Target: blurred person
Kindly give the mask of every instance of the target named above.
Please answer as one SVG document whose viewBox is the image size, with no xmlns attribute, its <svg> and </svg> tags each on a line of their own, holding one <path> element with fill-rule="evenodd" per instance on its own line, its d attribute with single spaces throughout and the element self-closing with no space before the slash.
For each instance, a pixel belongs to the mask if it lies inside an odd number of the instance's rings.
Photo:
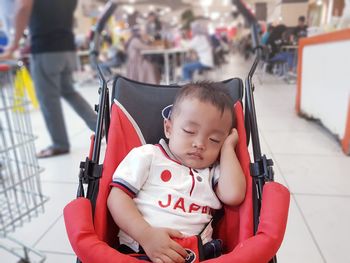
<svg viewBox="0 0 350 263">
<path fill-rule="evenodd" d="M 262 58 L 265 62 L 266 61 L 269 59 L 270 48 L 267 43 L 273 29 L 274 28 L 272 24 L 268 24 L 266 29 L 264 33 L 262 35 L 260 41 L 260 43 L 263 49 Z"/>
<path fill-rule="evenodd" d="M 261 38 L 261 45 L 266 46 L 267 44 L 267 42 L 274 28 L 272 24 L 269 24 L 267 27 L 266 31 L 263 34 Z"/>
<path fill-rule="evenodd" d="M 272 69 L 274 64 L 286 65 L 286 69 L 283 65 L 282 71 L 281 69 L 280 71 L 281 76 L 287 74 L 285 73 L 292 74 L 297 71 L 296 70 L 297 60 L 297 56 L 296 49 L 293 48 L 293 41 L 291 44 L 290 39 L 293 39 L 292 35 L 295 30 L 290 31 L 286 29 L 282 32 L 281 37 L 281 38 L 275 41 L 275 46 L 274 53 L 270 53 L 269 60 L 268 60 L 270 64 L 268 67 L 268 71 L 273 74 Z M 287 34 L 290 32 L 292 34 Z M 292 44 L 292 47 L 288 47 L 291 46 Z"/>
<path fill-rule="evenodd" d="M 296 44 L 298 44 L 299 39 L 307 36 L 307 30 L 308 26 L 306 24 L 306 20 L 305 16 L 299 16 L 298 20 L 298 24 L 294 29 L 291 35 L 291 43 Z"/>
<path fill-rule="evenodd" d="M 168 40 L 164 35 L 162 31 L 163 29 L 163 25 L 161 21 L 160 22 L 159 17 L 156 12 L 151 11 L 148 15 L 145 27 L 145 33 L 146 33 L 148 37 L 148 41 L 152 43 L 152 45 L 156 45 L 165 47 L 166 49 L 168 46 Z M 151 54 L 153 55 L 148 55 L 144 57 L 155 66 L 157 67 L 157 72 L 162 72 L 164 67 L 164 56 L 161 54 Z M 170 30 L 164 30 L 168 33 L 169 33 Z"/>
<path fill-rule="evenodd" d="M 70 149 L 70 145 L 64 119 L 62 107 L 60 99 L 62 97 L 67 101 L 85 122 L 90 129 L 94 131 L 96 124 L 96 114 L 90 106 L 74 88 L 72 75 L 73 71 L 76 67 L 76 59 L 73 29 L 73 14 L 77 4 L 77 0 L 16 0 L 15 25 L 15 33 L 14 38 L 9 47 L 1 58 L 8 59 L 12 57 L 14 51 L 18 49 L 19 42 L 27 25 L 29 25 L 31 40 L 31 57 L 30 59 L 31 71 L 35 86 L 36 92 L 44 119 L 52 141 L 52 145 L 36 154 L 38 158 L 44 158 L 69 153 Z"/>
<path fill-rule="evenodd" d="M 150 12 L 148 15 L 146 25 L 146 33 L 154 40 L 161 40 L 162 38 L 161 32 L 162 28 L 162 24 L 157 15 L 155 12 Z"/>
<path fill-rule="evenodd" d="M 121 66 L 125 61 L 124 46 L 122 49 L 124 50 L 122 50 L 115 45 L 114 46 L 113 41 L 111 37 L 109 37 L 105 39 L 106 47 L 107 45 L 106 50 L 107 49 L 103 57 L 104 57 L 102 63 L 100 63 L 101 68 L 103 73 L 108 76 L 112 75 L 112 68 L 116 68 Z"/>
<path fill-rule="evenodd" d="M 213 68 L 214 64 L 213 54 L 213 50 L 210 42 L 210 38 L 208 34 L 207 27 L 198 21 L 196 21 L 191 24 L 192 35 L 192 39 L 188 42 L 186 46 L 191 50 L 195 52 L 199 60 L 190 62 L 184 64 L 182 68 L 182 76 L 184 81 L 188 81 L 192 80 L 193 73 L 197 70 L 204 70 Z"/>
<path fill-rule="evenodd" d="M 282 43 L 284 40 L 284 35 L 287 29 L 287 27 L 283 24 L 279 24 L 273 28 L 267 40 L 267 45 L 271 46 L 270 47 L 270 56 L 268 57 L 273 57 L 274 55 L 280 51 L 280 47 Z"/>
<path fill-rule="evenodd" d="M 228 37 L 226 33 L 222 33 L 221 36 L 221 40 L 228 45 L 229 45 L 229 41 Z"/>
<path fill-rule="evenodd" d="M 211 34 L 210 37 L 211 44 L 213 51 L 214 65 L 216 66 L 220 66 L 225 63 L 227 63 L 226 59 L 225 58 L 225 48 L 227 48 L 227 45 L 215 34 Z"/>
<path fill-rule="evenodd" d="M 288 70 L 292 70 L 293 66 L 293 53 L 289 52 L 283 51 L 282 46 L 290 43 L 289 42 L 287 31 L 287 27 L 283 24 L 280 24 L 272 27 L 269 37 L 267 39 L 265 52 L 264 56 L 264 60 L 268 61 L 267 72 L 269 73 L 273 73 L 273 68 L 276 63 L 280 63 L 280 64 L 284 63 L 288 64 Z"/>
<path fill-rule="evenodd" d="M 230 53 L 231 51 L 231 44 L 232 44 L 228 37 L 226 33 L 222 33 L 219 39 L 222 47 L 223 47 L 223 52 L 225 55 Z"/>
<path fill-rule="evenodd" d="M 11 36 L 11 32 L 13 28 L 13 12 L 15 5 L 15 1 L 17 0 L 0 0 L 0 21 L 4 32 L 7 36 L 9 39 Z"/>
<path fill-rule="evenodd" d="M 305 16 L 299 16 L 298 21 L 298 25 L 291 30 L 286 29 L 288 28 L 282 26 L 280 32 L 279 30 L 280 35 L 280 39 L 275 39 L 274 44 L 272 51 L 269 62 L 274 63 L 285 63 L 288 67 L 288 72 L 290 73 L 295 72 L 297 63 L 296 50 L 290 49 L 283 49 L 283 46 L 293 45 L 297 45 L 300 38 L 307 36 L 307 26 L 305 22 L 306 21 Z M 268 40 L 268 43 L 272 43 L 270 41 L 271 36 Z M 273 30 L 271 34 L 275 31 Z"/>
<path fill-rule="evenodd" d="M 295 54 L 294 51 L 281 51 L 268 60 L 269 63 L 271 63 L 271 67 L 272 67 L 274 63 L 285 63 L 288 67 L 287 66 L 288 73 L 291 73 L 295 71 L 296 69 L 296 64 L 297 62 L 295 58 Z M 286 73 L 282 71 L 281 73 L 282 75 Z M 270 71 L 271 73 L 271 70 Z"/>
<path fill-rule="evenodd" d="M 253 45 L 252 40 L 252 38 L 250 34 L 245 35 L 247 36 L 242 37 L 241 42 L 242 49 L 245 60 L 251 59 L 250 58 L 254 53 Z"/>
<path fill-rule="evenodd" d="M 125 63 L 127 58 L 126 53 L 126 42 L 124 37 L 120 37 L 117 43 L 117 48 L 118 52 L 117 55 L 122 62 L 123 63 Z"/>
<path fill-rule="evenodd" d="M 148 37 L 144 29 L 137 25 L 132 28 L 132 35 L 126 44 L 126 52 L 127 56 L 126 69 L 126 76 L 131 79 L 136 81 L 154 84 L 160 84 L 160 74 L 157 67 L 142 55 L 142 50 L 155 48 L 146 43 Z"/>
<path fill-rule="evenodd" d="M 179 33 L 178 46 L 181 48 L 185 48 L 187 44 L 190 40 L 191 39 L 191 35 L 188 30 L 182 29 L 181 29 Z"/>
</svg>

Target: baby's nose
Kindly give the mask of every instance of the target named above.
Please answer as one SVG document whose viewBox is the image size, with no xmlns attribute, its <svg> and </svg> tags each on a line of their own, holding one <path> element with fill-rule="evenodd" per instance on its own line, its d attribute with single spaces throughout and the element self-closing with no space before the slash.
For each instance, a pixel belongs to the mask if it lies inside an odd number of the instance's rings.
<svg viewBox="0 0 350 263">
<path fill-rule="evenodd" d="M 197 149 L 204 150 L 205 148 L 205 143 L 201 140 L 197 140 L 196 142 L 195 140 L 192 144 L 192 148 L 193 147 Z"/>
</svg>

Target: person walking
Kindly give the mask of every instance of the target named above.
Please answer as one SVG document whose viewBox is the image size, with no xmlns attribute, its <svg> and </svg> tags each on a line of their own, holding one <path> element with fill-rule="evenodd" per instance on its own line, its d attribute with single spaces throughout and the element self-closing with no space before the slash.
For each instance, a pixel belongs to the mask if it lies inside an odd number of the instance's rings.
<svg viewBox="0 0 350 263">
<path fill-rule="evenodd" d="M 41 151 L 37 155 L 38 158 L 44 158 L 69 153 L 70 149 L 69 141 L 64 119 L 60 97 L 63 97 L 73 108 L 84 121 L 91 130 L 95 130 L 97 116 L 85 99 L 74 89 L 72 73 L 76 67 L 76 58 L 73 28 L 74 11 L 77 5 L 77 0 L 16 0 L 15 25 L 15 34 L 12 42 L 4 54 L 0 58 L 4 59 L 11 58 L 14 51 L 18 48 L 20 40 L 28 24 L 29 26 L 31 41 L 31 56 L 30 60 L 31 72 L 34 81 L 36 92 L 48 131 L 52 140 L 52 145 Z"/>
</svg>

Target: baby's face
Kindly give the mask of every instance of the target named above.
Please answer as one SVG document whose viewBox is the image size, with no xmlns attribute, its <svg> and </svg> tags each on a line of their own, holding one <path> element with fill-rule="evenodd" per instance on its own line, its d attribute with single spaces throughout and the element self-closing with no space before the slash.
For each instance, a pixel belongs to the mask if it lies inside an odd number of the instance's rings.
<svg viewBox="0 0 350 263">
<path fill-rule="evenodd" d="M 169 141 L 169 147 L 173 155 L 184 165 L 193 168 L 198 169 L 207 168 L 217 160 L 222 146 L 231 129 L 232 123 L 232 113 L 227 108 L 223 113 L 209 102 L 202 102 L 197 99 L 185 98 L 177 107 L 170 120 L 165 120 L 164 125 L 165 134 Z"/>
</svg>

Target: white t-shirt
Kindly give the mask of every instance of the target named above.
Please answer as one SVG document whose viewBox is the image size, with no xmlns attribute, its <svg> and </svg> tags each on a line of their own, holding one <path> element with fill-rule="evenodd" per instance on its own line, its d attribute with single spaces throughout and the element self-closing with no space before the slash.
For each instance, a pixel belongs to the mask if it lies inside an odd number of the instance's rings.
<svg viewBox="0 0 350 263">
<path fill-rule="evenodd" d="M 148 144 L 134 149 L 130 152 L 120 164 L 113 175 L 113 181 L 112 185 L 121 189 L 132 197 L 138 209 L 149 224 L 156 227 L 163 227 L 175 229 L 187 236 L 198 235 L 211 220 L 212 216 L 211 209 L 221 209 L 221 204 L 214 191 L 215 186 L 219 177 L 219 164 L 211 168 L 201 169 L 192 169 L 181 164 L 173 158 L 164 140 L 162 140 L 160 145 L 152 145 Z M 118 236 L 121 244 L 125 244 L 137 252 L 139 251 L 139 244 L 124 232 L 121 230 Z"/>
<path fill-rule="evenodd" d="M 188 48 L 195 50 L 199 58 L 200 63 L 208 67 L 213 67 L 214 65 L 213 57 L 213 53 L 211 45 L 209 41 L 208 36 L 204 35 L 195 35 L 188 44 Z"/>
</svg>

